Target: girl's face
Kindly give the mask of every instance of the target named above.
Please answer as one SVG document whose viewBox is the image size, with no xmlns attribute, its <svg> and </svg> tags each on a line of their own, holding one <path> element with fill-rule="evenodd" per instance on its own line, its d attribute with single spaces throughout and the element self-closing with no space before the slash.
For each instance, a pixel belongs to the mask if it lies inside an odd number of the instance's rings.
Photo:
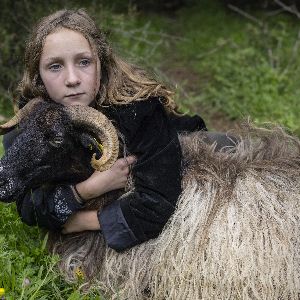
<svg viewBox="0 0 300 300">
<path fill-rule="evenodd" d="M 97 75 L 97 63 L 100 68 L 99 58 L 94 56 L 88 41 L 80 32 L 63 28 L 50 34 L 46 37 L 39 65 L 39 73 L 50 98 L 56 102 L 66 105 L 81 105 L 88 106 L 94 99 L 100 87 L 100 80 Z"/>
</svg>

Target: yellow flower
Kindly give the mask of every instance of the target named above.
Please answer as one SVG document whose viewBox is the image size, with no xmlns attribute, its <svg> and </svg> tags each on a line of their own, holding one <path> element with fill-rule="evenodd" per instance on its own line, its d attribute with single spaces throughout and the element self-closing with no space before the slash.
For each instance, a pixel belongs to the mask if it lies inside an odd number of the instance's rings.
<svg viewBox="0 0 300 300">
<path fill-rule="evenodd" d="M 78 267 L 75 269 L 75 273 L 76 275 L 78 280 L 83 280 L 84 278 L 84 272 L 80 269 L 82 268 Z"/>
<path fill-rule="evenodd" d="M 4 288 L 0 288 L 0 296 L 3 296 L 5 293 L 5 289 Z"/>
</svg>

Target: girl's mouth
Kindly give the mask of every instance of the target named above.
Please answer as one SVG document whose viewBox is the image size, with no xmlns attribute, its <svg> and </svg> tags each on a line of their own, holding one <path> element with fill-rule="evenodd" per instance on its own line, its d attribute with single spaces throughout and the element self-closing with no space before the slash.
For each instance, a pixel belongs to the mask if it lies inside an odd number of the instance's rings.
<svg viewBox="0 0 300 300">
<path fill-rule="evenodd" d="M 70 94 L 65 96 L 65 97 L 70 98 L 76 98 L 84 94 L 85 93 L 78 93 L 74 94 Z"/>
</svg>

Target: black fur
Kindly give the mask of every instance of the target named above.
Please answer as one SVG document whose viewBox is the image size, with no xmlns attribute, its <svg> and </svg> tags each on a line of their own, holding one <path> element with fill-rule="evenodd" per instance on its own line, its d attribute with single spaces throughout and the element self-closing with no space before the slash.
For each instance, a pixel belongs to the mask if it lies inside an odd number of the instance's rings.
<svg viewBox="0 0 300 300">
<path fill-rule="evenodd" d="M 93 170 L 90 164 L 91 155 L 95 152 L 95 145 L 92 143 L 93 139 L 83 128 L 75 127 L 61 105 L 54 103 L 42 102 L 37 105 L 29 116 L 20 122 L 19 127 L 13 130 L 13 134 L 17 136 L 0 161 L 0 200 L 6 202 L 11 202 L 16 197 L 31 188 L 47 183 L 73 183 L 81 181 L 87 178 L 92 174 Z"/>
</svg>

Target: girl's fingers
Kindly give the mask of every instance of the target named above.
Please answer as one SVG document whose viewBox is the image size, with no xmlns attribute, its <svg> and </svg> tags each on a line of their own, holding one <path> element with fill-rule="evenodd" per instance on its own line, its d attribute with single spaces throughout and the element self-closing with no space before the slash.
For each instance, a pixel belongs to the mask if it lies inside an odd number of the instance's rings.
<svg viewBox="0 0 300 300">
<path fill-rule="evenodd" d="M 127 162 L 129 165 L 135 162 L 137 161 L 135 160 L 137 160 L 135 156 L 129 156 L 125 158 Z"/>
<path fill-rule="evenodd" d="M 125 158 L 123 158 L 123 159 L 126 165 L 126 167 L 128 170 L 129 173 L 129 169 L 130 165 L 131 165 L 137 161 L 135 160 L 137 160 L 135 156 L 129 156 Z"/>
<path fill-rule="evenodd" d="M 126 169 L 132 164 L 135 162 L 136 162 L 136 158 L 133 156 L 129 156 L 125 158 L 120 158 L 116 163 L 120 168 L 125 170 Z"/>
</svg>

